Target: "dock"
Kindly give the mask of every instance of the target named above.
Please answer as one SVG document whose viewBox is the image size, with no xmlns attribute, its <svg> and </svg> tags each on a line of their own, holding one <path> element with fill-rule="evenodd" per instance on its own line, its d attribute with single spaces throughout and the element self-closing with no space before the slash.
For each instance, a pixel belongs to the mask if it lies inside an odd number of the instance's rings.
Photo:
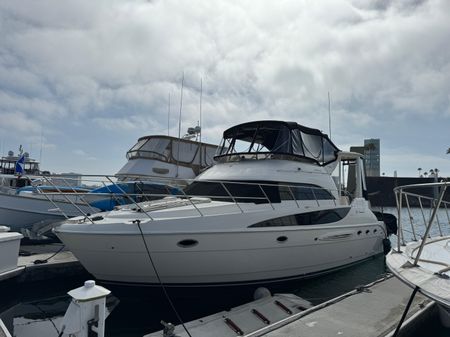
<svg viewBox="0 0 450 337">
<path fill-rule="evenodd" d="M 238 335 L 246 337 L 334 337 L 338 336 L 353 337 L 391 337 L 399 323 L 412 294 L 413 290 L 389 274 L 382 278 L 367 285 L 361 286 L 347 293 L 312 307 L 303 307 L 300 312 L 295 312 L 291 304 L 279 305 L 276 295 L 264 298 L 265 304 L 261 306 L 261 299 L 227 310 L 191 321 L 184 324 L 185 328 L 180 325 L 174 326 L 173 333 L 166 336 L 181 337 L 195 336 L 200 337 L 227 336 L 232 337 Z M 411 336 L 411 332 L 424 326 L 437 311 L 433 301 L 419 294 L 416 294 L 398 336 L 403 337 Z M 159 330 L 143 337 L 156 337 L 164 335 Z M 278 302 L 279 307 L 268 311 L 268 304 Z"/>
<path fill-rule="evenodd" d="M 21 246 L 20 253 L 18 259 L 17 268 L 8 275 L 8 277 L 4 277 L 3 280 L 11 279 L 19 283 L 41 281 L 61 277 L 67 277 L 84 275 L 89 275 L 81 264 L 72 253 L 64 248 L 62 244 L 46 244 L 44 245 L 37 245 Z"/>
<path fill-rule="evenodd" d="M 320 337 L 342 336 L 351 337 L 383 337 L 392 335 L 398 324 L 413 290 L 394 277 L 389 277 L 381 281 L 346 294 L 312 308 L 301 313 L 300 318 L 276 328 L 263 336 L 270 337 L 289 337 L 293 336 Z M 408 312 L 409 324 L 404 325 L 402 336 L 407 336 L 406 330 L 413 327 L 432 308 L 434 302 L 417 293 Z"/>
</svg>

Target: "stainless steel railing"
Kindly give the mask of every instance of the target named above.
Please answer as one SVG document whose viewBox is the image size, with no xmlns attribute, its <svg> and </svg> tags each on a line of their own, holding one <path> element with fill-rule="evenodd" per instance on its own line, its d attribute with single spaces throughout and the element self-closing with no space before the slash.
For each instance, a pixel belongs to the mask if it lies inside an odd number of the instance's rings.
<svg viewBox="0 0 450 337">
<path fill-rule="evenodd" d="M 449 216 L 450 201 L 444 200 L 447 188 L 450 184 L 450 182 L 436 182 L 438 183 L 417 184 L 395 187 L 394 192 L 396 197 L 398 220 L 397 252 L 401 252 L 402 247 L 406 246 L 405 233 L 408 233 L 413 241 L 418 241 L 418 236 L 421 241 L 415 257 L 414 265 L 417 265 L 424 247 L 435 234 L 436 231 L 440 237 L 450 234 L 450 214 Z M 418 211 L 420 212 L 420 220 L 423 233 L 419 234 L 419 226 L 415 221 L 413 213 Z M 402 211 L 405 207 L 407 211 L 410 224 L 405 226 Z M 446 228 L 444 228 L 444 222 L 439 217 L 439 213 L 444 213 L 447 219 L 446 224 Z M 425 208 L 424 205 L 429 207 L 428 212 Z M 433 225 L 436 230 L 432 232 Z M 424 194 L 428 191 L 428 195 Z M 414 210 L 412 205 L 415 206 Z"/>
<path fill-rule="evenodd" d="M 326 205 L 332 204 L 336 206 L 338 202 L 334 197 L 338 190 L 324 190 L 332 196 L 324 199 L 319 190 L 323 193 L 324 189 L 320 187 L 280 183 L 260 183 L 223 181 L 217 180 L 203 180 L 201 182 L 219 184 L 225 193 L 221 195 L 189 195 L 180 187 L 177 197 L 186 199 L 201 216 L 205 216 L 201 210 L 191 198 L 200 197 L 228 201 L 236 207 L 238 212 L 244 213 L 246 208 L 241 205 L 246 201 L 256 201 L 262 204 L 266 204 L 272 209 L 276 209 L 276 204 L 267 191 L 271 188 L 276 188 L 280 200 L 287 201 L 294 201 L 296 207 L 300 208 L 303 202 L 312 201 L 319 207 L 327 202 Z M 76 189 L 73 182 L 73 178 L 67 178 L 59 176 L 43 176 L 38 179 L 34 176 L 31 185 L 35 187 L 37 192 L 49 201 L 55 209 L 59 209 L 65 219 L 70 217 L 57 204 L 56 196 L 62 197 L 64 202 L 72 205 L 83 216 L 91 222 L 90 215 L 99 210 L 95 208 L 86 200 L 86 195 L 95 193 L 83 193 Z M 139 204 L 145 199 L 152 200 L 156 198 L 163 198 L 171 194 L 149 194 L 139 190 L 138 193 L 131 193 L 124 190 L 121 186 L 122 181 L 118 181 L 115 176 L 83 175 L 81 178 L 83 185 L 99 187 L 103 186 L 108 192 L 99 194 L 117 201 L 126 199 L 126 204 L 132 204 L 134 208 L 145 214 L 153 221 L 153 217 Z M 252 196 L 241 195 L 230 190 L 232 186 L 234 190 L 241 185 L 243 189 L 249 188 L 260 191 Z M 161 181 L 165 181 L 172 186 L 185 186 L 190 181 L 157 178 Z M 141 176 L 134 181 L 137 185 L 155 178 L 150 176 L 147 178 Z M 56 192 L 47 192 L 42 186 L 51 186 Z M 303 193 L 309 197 L 300 198 L 295 193 Z M 87 206 L 90 212 L 85 211 Z M 295 190 L 301 188 L 301 192 Z"/>
</svg>

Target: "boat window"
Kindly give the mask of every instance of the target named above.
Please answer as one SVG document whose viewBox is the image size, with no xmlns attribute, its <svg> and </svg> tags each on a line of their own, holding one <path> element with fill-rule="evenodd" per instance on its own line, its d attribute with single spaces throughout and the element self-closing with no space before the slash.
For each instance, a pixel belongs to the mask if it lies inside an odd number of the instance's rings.
<svg viewBox="0 0 450 337">
<path fill-rule="evenodd" d="M 317 160 L 320 160 L 322 155 L 322 144 L 321 137 L 316 135 L 312 135 L 304 133 L 302 133 L 302 137 L 304 148 L 304 153 L 313 158 Z"/>
<path fill-rule="evenodd" d="M 165 151 L 169 143 L 169 139 L 163 138 L 149 138 L 143 145 L 139 150 L 142 151 L 150 151 L 162 154 L 167 154 L 166 151 Z"/>
<path fill-rule="evenodd" d="M 282 200 L 314 200 L 329 200 L 334 199 L 333 195 L 328 191 L 318 186 L 310 184 L 298 184 L 291 186 L 267 182 L 246 181 L 236 182 L 217 182 L 195 181 L 185 188 L 185 194 L 189 196 L 198 196 L 209 197 L 214 200 L 229 201 L 234 200 L 238 202 L 267 203 L 269 199 L 271 203 L 278 203 Z"/>
<path fill-rule="evenodd" d="M 186 142 L 175 140 L 173 141 L 172 142 L 172 156 L 175 161 L 179 161 L 185 163 L 193 163 L 198 150 L 198 145 L 194 143 L 190 142 Z"/>
<path fill-rule="evenodd" d="M 168 155 L 170 154 L 169 143 L 169 139 L 156 137 L 151 137 L 139 140 L 137 144 L 132 147 L 127 153 L 127 159 L 139 158 L 143 158 L 158 159 L 163 161 L 167 161 Z"/>
<path fill-rule="evenodd" d="M 346 208 L 332 209 L 303 213 L 287 216 L 280 217 L 264 221 L 248 226 L 249 228 L 266 227 L 296 226 L 313 225 L 325 224 L 332 223 L 342 220 L 350 211 L 350 207 L 344 207 Z"/>
<path fill-rule="evenodd" d="M 142 139 L 138 141 L 130 150 L 130 151 L 134 151 L 140 149 L 142 146 L 147 140 L 148 139 Z"/>
</svg>

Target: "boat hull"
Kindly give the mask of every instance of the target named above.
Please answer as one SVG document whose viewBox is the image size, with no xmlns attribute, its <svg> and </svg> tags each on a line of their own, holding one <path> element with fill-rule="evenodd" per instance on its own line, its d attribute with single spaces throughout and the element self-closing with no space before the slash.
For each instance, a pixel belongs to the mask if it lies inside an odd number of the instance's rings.
<svg viewBox="0 0 450 337">
<path fill-rule="evenodd" d="M 147 233 L 144 224 L 142 236 L 136 223 L 126 230 L 115 234 L 62 232 L 55 230 L 58 236 L 82 263 L 86 269 L 98 279 L 112 282 L 157 285 L 159 281 L 154 269 L 164 285 L 187 286 L 226 285 L 278 281 L 284 279 L 306 277 L 345 266 L 382 253 L 383 228 L 379 223 L 334 227 L 324 225 L 320 229 L 313 226 L 305 226 L 301 229 L 255 230 L 243 232 Z M 181 242 L 195 243 L 188 247 L 179 246 Z"/>
</svg>

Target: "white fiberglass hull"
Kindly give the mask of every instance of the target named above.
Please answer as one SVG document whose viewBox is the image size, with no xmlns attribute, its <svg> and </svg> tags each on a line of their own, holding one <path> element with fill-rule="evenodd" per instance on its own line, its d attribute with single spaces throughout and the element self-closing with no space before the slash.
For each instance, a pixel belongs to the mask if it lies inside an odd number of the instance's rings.
<svg viewBox="0 0 450 337">
<path fill-rule="evenodd" d="M 145 242 L 136 223 L 111 223 L 100 226 L 90 224 L 64 225 L 54 230 L 58 236 L 82 263 L 87 270 L 100 280 L 124 283 L 151 284 L 158 284 L 158 280 L 151 262 L 152 260 L 163 283 L 167 285 L 181 286 L 265 282 L 292 278 L 305 277 L 331 270 L 362 260 L 382 252 L 382 241 L 385 236 L 383 225 L 376 221 L 363 224 L 339 224 L 271 228 L 248 228 L 244 230 L 214 231 L 208 230 L 188 231 L 194 221 L 197 228 L 213 228 L 212 224 L 227 222 L 231 224 L 248 222 L 251 215 L 238 213 L 216 216 L 209 216 L 179 219 L 185 223 L 186 230 L 168 231 L 152 229 L 153 221 L 147 221 L 140 224 Z M 275 216 L 273 212 L 265 212 L 266 216 Z M 258 212 L 257 217 L 261 218 L 263 212 Z M 183 242 L 191 245 L 187 247 L 182 246 Z"/>
<path fill-rule="evenodd" d="M 68 202 L 54 201 L 53 203 L 46 199 L 31 197 L 6 194 L 0 193 L 0 225 L 5 225 L 9 227 L 14 231 L 19 231 L 23 228 L 28 228 L 37 223 L 48 224 L 66 219 L 65 215 L 68 217 L 80 216 L 82 213 L 77 209 L 79 208 L 86 213 L 92 213 L 98 211 L 98 209 L 79 204 L 75 206 Z"/>
</svg>

